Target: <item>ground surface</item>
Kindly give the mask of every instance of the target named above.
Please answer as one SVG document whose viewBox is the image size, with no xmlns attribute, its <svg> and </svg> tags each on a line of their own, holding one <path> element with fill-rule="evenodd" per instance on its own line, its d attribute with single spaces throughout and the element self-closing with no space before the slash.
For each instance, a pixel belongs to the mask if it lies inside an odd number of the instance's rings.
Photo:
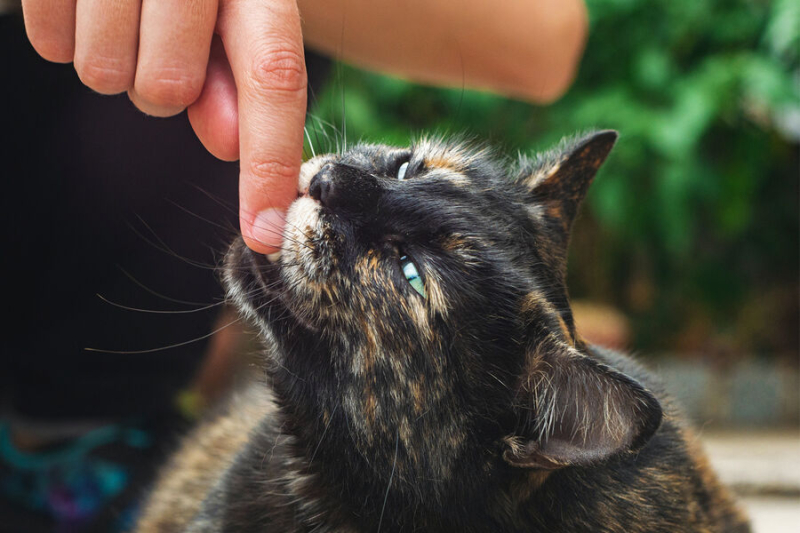
<svg viewBox="0 0 800 533">
<path fill-rule="evenodd" d="M 741 431 L 732 432 L 704 433 L 702 439 L 712 463 L 723 481 L 739 493 L 742 504 L 751 517 L 754 533 L 800 533 L 800 432 L 794 431 L 745 432 Z"/>
</svg>

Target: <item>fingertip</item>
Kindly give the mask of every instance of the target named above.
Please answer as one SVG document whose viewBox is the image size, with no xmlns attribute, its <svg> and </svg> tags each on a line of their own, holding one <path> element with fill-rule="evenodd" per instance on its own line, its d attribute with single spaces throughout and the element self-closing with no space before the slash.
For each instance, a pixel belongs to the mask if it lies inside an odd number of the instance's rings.
<svg viewBox="0 0 800 533">
<path fill-rule="evenodd" d="M 238 143 L 238 128 L 235 121 L 226 120 L 218 116 L 217 110 L 210 106 L 203 105 L 198 102 L 187 109 L 187 114 L 191 125 L 198 138 L 209 153 L 221 160 L 231 162 L 238 160 L 239 156 Z"/>
<path fill-rule="evenodd" d="M 249 222 L 244 214 L 241 220 L 242 234 L 246 244 L 254 251 L 264 254 L 268 254 L 280 250 L 281 245 L 283 238 L 283 232 L 285 225 L 286 215 L 284 211 L 276 208 L 267 208 L 257 213 Z"/>
<path fill-rule="evenodd" d="M 220 41 L 214 38 L 204 86 L 200 96 L 188 109 L 189 120 L 196 134 L 208 151 L 218 158 L 227 161 L 233 161 L 239 158 L 239 127 L 237 93 L 233 76 Z"/>
<path fill-rule="evenodd" d="M 240 221 L 242 233 L 248 246 L 259 253 L 271 253 L 279 249 L 283 240 L 288 208 L 297 197 L 297 181 L 299 166 L 295 169 L 293 165 L 283 165 L 278 163 L 259 165 L 246 165 L 243 161 L 240 178 Z"/>
<path fill-rule="evenodd" d="M 22 0 L 23 18 L 26 32 L 29 41 L 36 52 L 47 61 L 58 63 L 69 63 L 73 61 L 75 50 L 75 2 L 60 2 L 44 1 L 32 2 L 28 0 Z"/>
<path fill-rule="evenodd" d="M 65 41 L 45 40 L 40 38 L 38 39 L 29 39 L 35 51 L 44 59 L 50 62 L 56 63 L 67 64 L 72 62 L 74 57 L 74 39 L 71 41 Z"/>
<path fill-rule="evenodd" d="M 135 88 L 132 88 L 127 91 L 129 99 L 139 110 L 148 115 L 155 117 L 170 117 L 181 113 L 186 108 L 179 106 L 164 106 L 155 104 L 142 97 Z"/>
<path fill-rule="evenodd" d="M 268 255 L 280 251 L 280 246 L 269 246 L 265 245 L 252 237 L 243 234 L 243 239 L 245 243 L 251 250 L 255 252 L 264 255 Z"/>
</svg>

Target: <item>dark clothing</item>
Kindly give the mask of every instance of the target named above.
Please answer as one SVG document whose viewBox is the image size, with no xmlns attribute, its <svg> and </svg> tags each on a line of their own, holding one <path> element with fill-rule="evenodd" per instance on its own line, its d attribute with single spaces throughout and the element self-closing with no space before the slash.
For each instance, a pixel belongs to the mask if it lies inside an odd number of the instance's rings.
<svg viewBox="0 0 800 533">
<path fill-rule="evenodd" d="M 56 65 L 40 59 L 26 39 L 21 16 L 0 16 L 0 122 L 3 132 L 0 147 L 0 173 L 3 177 L 2 216 L 5 322 L 0 368 L 5 408 L 23 418 L 44 421 L 150 416 L 171 407 L 175 391 L 192 376 L 206 348 L 205 339 L 151 353 L 109 354 L 85 349 L 135 351 L 169 346 L 201 338 L 210 332 L 220 307 L 186 314 L 152 314 L 121 309 L 102 300 L 98 295 L 125 306 L 154 310 L 187 310 L 220 301 L 223 295 L 214 268 L 237 228 L 238 164 L 221 162 L 206 152 L 195 136 L 184 114 L 164 120 L 143 116 L 124 96 L 99 96 L 81 84 L 71 65 Z M 328 60 L 308 54 L 309 84 L 317 90 L 327 71 Z"/>
</svg>

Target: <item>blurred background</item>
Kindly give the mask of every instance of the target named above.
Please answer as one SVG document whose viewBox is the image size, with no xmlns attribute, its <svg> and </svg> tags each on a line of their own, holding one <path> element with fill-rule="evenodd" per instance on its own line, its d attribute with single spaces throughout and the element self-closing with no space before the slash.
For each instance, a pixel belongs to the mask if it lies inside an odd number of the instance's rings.
<svg viewBox="0 0 800 533">
<path fill-rule="evenodd" d="M 761 531 L 800 531 L 800 457 L 798 356 L 800 352 L 800 209 L 800 3 L 795 0 L 587 0 L 591 23 L 589 39 L 577 79 L 565 97 L 550 106 L 535 106 L 461 88 L 432 89 L 337 64 L 326 90 L 318 95 L 308 126 L 310 143 L 330 146 L 342 138 L 405 145 L 421 132 L 475 136 L 509 155 L 547 149 L 562 137 L 593 128 L 612 128 L 620 131 L 620 140 L 594 182 L 576 226 L 570 249 L 569 283 L 579 329 L 596 343 L 632 351 L 660 374 L 696 424 L 724 478 L 746 496 Z"/>
<path fill-rule="evenodd" d="M 573 232 L 568 279 L 580 332 L 595 343 L 632 352 L 659 374 L 692 419 L 722 479 L 740 494 L 760 533 L 800 532 L 800 2 L 793 0 L 586 0 L 590 16 L 589 39 L 576 81 L 564 97 L 552 105 L 536 106 L 462 88 L 435 89 L 333 63 L 326 84 L 310 98 L 307 156 L 360 140 L 405 145 L 421 133 L 461 134 L 485 141 L 503 154 L 534 153 L 580 131 L 597 128 L 618 129 L 621 138 L 595 181 Z M 190 132 L 185 116 L 157 122 L 136 112 L 124 96 L 100 97 L 80 85 L 70 66 L 45 64 L 25 41 L 20 21 L 5 17 L 0 28 L 0 49 L 10 50 L 0 71 L 23 73 L 25 82 L 0 85 L 6 114 L 0 124 L 20 126 L 16 136 L 1 143 L 5 168 L 11 175 L 58 176 L 57 203 L 43 206 L 33 201 L 41 184 L 34 179 L 12 180 L 3 201 L 22 205 L 32 220 L 43 210 L 56 210 L 65 233 L 97 233 L 88 245 L 101 257 L 118 247 L 121 267 L 107 259 L 86 275 L 86 287 L 62 287 L 64 261 L 90 252 L 68 241 L 30 253 L 29 241 L 44 242 L 54 227 L 41 227 L 42 235 L 20 234 L 13 215 L 5 223 L 4 248 L 18 270 L 29 264 L 53 263 L 52 284 L 90 299 L 99 324 L 135 319 L 136 314 L 96 299 L 95 292 L 129 306 L 154 310 L 181 308 L 180 313 L 139 318 L 125 338 L 112 326 L 96 346 L 123 352 L 86 354 L 83 343 L 65 358 L 64 335 L 53 333 L 48 366 L 26 353 L 26 339 L 39 334 L 47 311 L 63 322 L 59 309 L 44 310 L 25 284 L 7 289 L 19 308 L 11 329 L 22 327 L 22 347 L 2 347 L 10 371 L 0 380 L 0 531 L 54 531 L 87 531 L 113 531 L 131 517 L 159 459 L 176 443 L 176 435 L 232 380 L 231 360 L 245 367 L 255 345 L 230 323 L 236 319 L 205 307 L 203 321 L 179 327 L 191 308 L 220 300 L 212 268 L 236 229 L 235 202 L 237 165 L 213 161 Z M 45 412 L 75 392 L 63 383 L 63 372 L 86 376 L 83 403 L 108 407 L 113 424 L 44 436 L 23 410 L 41 400 Z M 137 215 L 122 221 L 122 209 L 94 192 L 106 188 Z M 159 411 L 158 427 L 118 418 Z M 87 443 L 93 452 L 65 456 L 74 442 Z M 105 507 L 112 510 L 90 526 L 86 517 Z M 16 380 L 14 364 L 22 364 L 31 383 Z M 221 333 L 204 346 L 204 332 L 219 328 Z M 129 412 L 113 412 L 124 399 L 133 405 Z M 144 190 L 152 183 L 169 183 L 169 189 Z M 14 423 L 21 433 L 37 439 L 13 438 Z M 99 228 L 113 218 L 116 225 L 102 233 Z M 167 270 L 184 284 L 165 281 Z M 38 142 L 47 153 L 26 150 Z M 232 345 L 245 355 L 231 359 Z M 93 215 L 78 221 L 81 208 Z"/>
</svg>

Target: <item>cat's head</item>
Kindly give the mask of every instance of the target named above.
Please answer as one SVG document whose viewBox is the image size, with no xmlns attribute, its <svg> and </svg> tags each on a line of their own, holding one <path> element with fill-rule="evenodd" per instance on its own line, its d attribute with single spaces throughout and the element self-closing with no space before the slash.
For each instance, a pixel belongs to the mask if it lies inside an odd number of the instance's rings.
<svg viewBox="0 0 800 533">
<path fill-rule="evenodd" d="M 576 333 L 564 280 L 567 245 L 573 219 L 592 179 L 617 139 L 616 132 L 603 131 L 566 141 L 549 153 L 508 165 L 480 148 L 426 139 L 407 149 L 361 144 L 340 155 L 321 155 L 303 164 L 299 196 L 288 212 L 281 255 L 269 258 L 253 253 L 238 241 L 228 256 L 226 280 L 232 300 L 258 325 L 267 345 L 269 374 L 296 432 L 318 457 L 342 461 L 384 480 L 392 475 L 420 493 L 430 493 L 424 487 L 450 487 L 452 480 L 506 469 L 510 471 L 549 470 L 594 463 L 641 447 L 658 427 L 662 415 L 657 401 L 639 383 L 594 359 Z"/>
</svg>

